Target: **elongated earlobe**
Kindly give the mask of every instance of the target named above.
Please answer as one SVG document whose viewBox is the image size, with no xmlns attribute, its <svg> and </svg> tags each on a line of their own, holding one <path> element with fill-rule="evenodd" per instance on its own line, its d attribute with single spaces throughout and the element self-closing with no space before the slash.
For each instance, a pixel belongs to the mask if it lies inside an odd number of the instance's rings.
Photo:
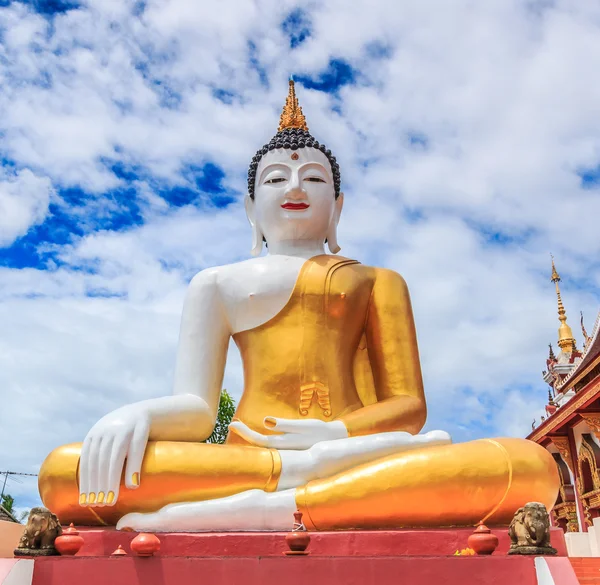
<svg viewBox="0 0 600 585">
<path fill-rule="evenodd" d="M 252 234 L 252 243 L 251 256 L 258 256 L 261 254 L 263 247 L 263 243 L 264 237 L 260 229 L 255 223 L 252 227 L 253 236 Z"/>
<path fill-rule="evenodd" d="M 247 217 L 252 229 L 252 243 L 251 256 L 257 256 L 261 254 L 263 246 L 263 242 L 264 236 L 256 220 L 255 215 L 254 201 L 247 195 L 245 199 L 245 206 Z"/>
<path fill-rule="evenodd" d="M 337 228 L 339 221 L 343 205 L 344 196 L 341 192 L 336 202 L 336 207 L 328 230 L 327 237 L 327 244 L 329 249 L 332 254 L 337 254 L 341 249 L 338 243 L 337 232 Z"/>
</svg>

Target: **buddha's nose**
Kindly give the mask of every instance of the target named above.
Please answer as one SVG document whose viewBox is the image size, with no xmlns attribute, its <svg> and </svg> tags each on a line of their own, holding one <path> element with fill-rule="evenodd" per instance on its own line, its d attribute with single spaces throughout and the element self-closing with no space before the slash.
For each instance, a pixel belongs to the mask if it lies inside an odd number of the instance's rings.
<svg viewBox="0 0 600 585">
<path fill-rule="evenodd" d="M 285 192 L 285 197 L 292 199 L 303 199 L 306 197 L 306 193 L 302 186 L 299 176 L 293 172 L 288 183 L 288 187 Z"/>
</svg>

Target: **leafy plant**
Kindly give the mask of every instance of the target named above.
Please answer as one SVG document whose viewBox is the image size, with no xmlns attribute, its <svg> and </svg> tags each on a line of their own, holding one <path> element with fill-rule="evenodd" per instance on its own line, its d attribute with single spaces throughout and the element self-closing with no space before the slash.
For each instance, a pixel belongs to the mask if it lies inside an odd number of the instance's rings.
<svg viewBox="0 0 600 585">
<path fill-rule="evenodd" d="M 208 443 L 219 444 L 223 444 L 227 437 L 229 424 L 230 424 L 235 412 L 236 406 L 235 402 L 225 388 L 221 392 L 216 423 L 213 431 L 210 437 L 205 441 Z"/>
<path fill-rule="evenodd" d="M 9 494 L 3 494 L 0 503 L 4 509 L 12 515 L 17 521 L 21 523 L 28 517 L 29 511 L 27 510 L 23 511 L 20 513 L 16 511 L 15 504 L 15 499 Z"/>
</svg>

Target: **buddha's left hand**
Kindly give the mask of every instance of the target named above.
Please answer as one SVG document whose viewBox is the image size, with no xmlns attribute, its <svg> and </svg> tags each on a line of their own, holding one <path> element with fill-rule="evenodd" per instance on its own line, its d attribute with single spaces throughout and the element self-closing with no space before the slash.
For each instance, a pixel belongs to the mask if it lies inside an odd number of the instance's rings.
<svg viewBox="0 0 600 585">
<path fill-rule="evenodd" d="M 229 428 L 234 430 L 243 438 L 253 445 L 284 450 L 301 450 L 308 449 L 318 442 L 347 438 L 348 432 L 342 421 L 335 421 L 327 422 L 316 419 L 304 419 L 298 420 L 267 417 L 263 420 L 265 428 L 280 433 L 276 435 L 265 435 L 251 429 L 241 421 L 232 422 Z"/>
</svg>

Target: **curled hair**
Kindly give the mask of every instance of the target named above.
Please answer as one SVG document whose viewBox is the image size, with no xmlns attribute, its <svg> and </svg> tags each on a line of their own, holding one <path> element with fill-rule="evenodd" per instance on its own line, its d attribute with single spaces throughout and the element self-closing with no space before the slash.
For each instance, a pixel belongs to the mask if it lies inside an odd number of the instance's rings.
<svg viewBox="0 0 600 585">
<path fill-rule="evenodd" d="M 327 158 L 331 166 L 334 183 L 335 198 L 339 198 L 341 181 L 339 165 L 330 150 L 313 138 L 308 131 L 298 128 L 286 128 L 275 135 L 270 142 L 257 151 L 250 164 L 248 174 L 248 191 L 250 198 L 254 199 L 255 193 L 255 183 L 257 167 L 262 157 L 268 152 L 277 149 L 282 149 L 296 150 L 300 148 L 311 147 L 320 150 Z"/>
</svg>

